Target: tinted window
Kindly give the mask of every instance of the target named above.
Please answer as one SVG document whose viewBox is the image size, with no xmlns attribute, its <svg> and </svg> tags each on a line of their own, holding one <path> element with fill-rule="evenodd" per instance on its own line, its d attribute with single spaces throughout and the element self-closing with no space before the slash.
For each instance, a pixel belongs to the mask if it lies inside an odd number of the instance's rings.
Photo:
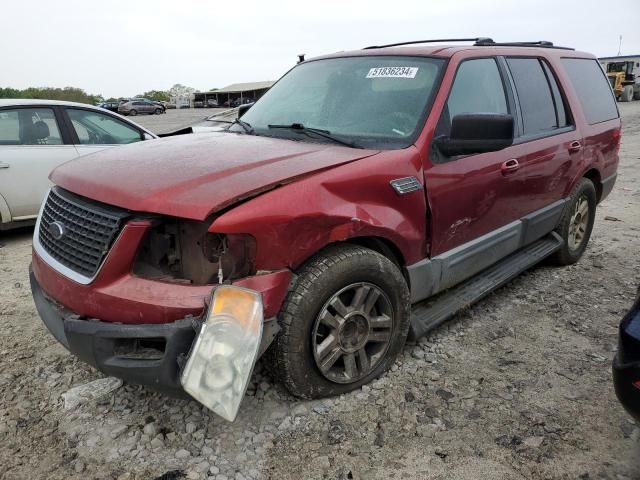
<svg viewBox="0 0 640 480">
<path fill-rule="evenodd" d="M 127 144 L 136 142 L 141 140 L 141 133 L 136 129 L 111 116 L 97 112 L 86 110 L 67 109 L 70 118 L 79 140 L 80 144 Z"/>
<path fill-rule="evenodd" d="M 58 145 L 62 144 L 61 136 L 53 110 L 46 108 L 22 108 L 24 109 L 6 110 L 0 111 L 0 145 Z"/>
<path fill-rule="evenodd" d="M 558 128 L 553 96 L 548 82 L 540 61 L 536 58 L 508 58 L 507 62 L 514 81 L 523 118 L 524 135 L 536 134 Z"/>
<path fill-rule="evenodd" d="M 588 123 L 593 124 L 616 118 L 619 116 L 613 95 L 609 84 L 604 73 L 596 60 L 592 59 L 563 58 L 562 62 L 579 99 L 581 105 Z"/>
<path fill-rule="evenodd" d="M 550 85 L 556 109 L 557 123 L 558 127 L 561 128 L 571 124 L 567 114 L 567 110 L 564 102 L 564 98 L 561 93 L 556 79 L 550 68 L 545 61 L 541 61 L 541 62 Z"/>
<path fill-rule="evenodd" d="M 495 59 L 477 59 L 465 61 L 460 64 L 448 99 L 438 124 L 436 136 L 450 134 L 451 120 L 454 116 L 465 113 L 497 113 L 504 114 L 509 113 L 503 84 Z"/>
</svg>

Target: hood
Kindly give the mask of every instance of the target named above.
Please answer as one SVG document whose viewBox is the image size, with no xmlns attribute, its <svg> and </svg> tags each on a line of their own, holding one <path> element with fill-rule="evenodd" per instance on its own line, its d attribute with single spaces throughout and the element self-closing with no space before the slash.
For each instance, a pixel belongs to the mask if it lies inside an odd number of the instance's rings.
<svg viewBox="0 0 640 480">
<path fill-rule="evenodd" d="M 135 211 L 156 213 L 198 220 L 203 220 L 212 213 L 243 199 L 288 182 L 297 177 L 374 155 L 377 151 L 350 148 L 324 143 L 314 143 L 230 133 L 211 133 L 206 135 L 184 135 L 108 149 L 65 163 L 53 171 L 50 177 L 55 184 L 74 193 L 108 204 Z"/>
</svg>

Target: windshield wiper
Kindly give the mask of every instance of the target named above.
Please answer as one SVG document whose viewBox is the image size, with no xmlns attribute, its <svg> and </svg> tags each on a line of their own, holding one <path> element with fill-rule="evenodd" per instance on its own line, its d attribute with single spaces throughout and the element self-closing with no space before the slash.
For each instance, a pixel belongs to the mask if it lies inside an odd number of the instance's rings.
<svg viewBox="0 0 640 480">
<path fill-rule="evenodd" d="M 350 141 L 344 140 L 332 135 L 330 131 L 311 127 L 306 127 L 301 123 L 293 123 L 287 125 L 269 124 L 267 128 L 274 129 L 289 129 L 299 131 L 305 133 L 313 133 L 317 135 L 330 140 L 336 143 L 347 146 L 353 148 L 364 148 Z"/>
<path fill-rule="evenodd" d="M 231 123 L 230 127 L 236 124 L 240 125 L 244 130 L 246 134 L 251 134 L 255 133 L 253 128 L 249 123 L 244 121 L 239 118 L 237 118 Z"/>
</svg>

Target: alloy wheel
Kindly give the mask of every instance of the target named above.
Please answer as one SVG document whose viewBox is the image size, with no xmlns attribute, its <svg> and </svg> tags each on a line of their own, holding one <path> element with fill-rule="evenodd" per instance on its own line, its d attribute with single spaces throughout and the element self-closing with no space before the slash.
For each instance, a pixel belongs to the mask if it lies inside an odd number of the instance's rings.
<svg viewBox="0 0 640 480">
<path fill-rule="evenodd" d="M 336 383 L 354 383 L 369 374 L 385 356 L 392 338 L 394 319 L 392 304 L 386 294 L 378 287 L 370 283 L 362 282 L 348 285 L 330 297 L 324 305 L 316 319 L 312 335 L 312 345 L 315 362 L 324 377 Z"/>
<path fill-rule="evenodd" d="M 589 220 L 589 204 L 586 196 L 582 195 L 576 202 L 575 207 L 569 226 L 569 232 L 568 239 L 569 247 L 574 251 L 580 248 L 584 240 Z"/>
</svg>

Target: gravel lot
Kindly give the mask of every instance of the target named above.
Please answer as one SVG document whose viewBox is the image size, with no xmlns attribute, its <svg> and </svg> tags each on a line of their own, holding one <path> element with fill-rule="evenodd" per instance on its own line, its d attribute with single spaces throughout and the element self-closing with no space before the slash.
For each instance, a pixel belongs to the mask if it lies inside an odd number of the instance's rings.
<svg viewBox="0 0 640 480">
<path fill-rule="evenodd" d="M 148 129 L 157 134 L 165 133 L 174 131 L 200 121 L 207 117 L 222 111 L 226 109 L 203 108 L 192 108 L 188 109 L 168 109 L 164 115 L 138 115 L 134 117 L 127 117 L 131 120 Z"/>
<path fill-rule="evenodd" d="M 610 380 L 610 363 L 616 348 L 617 322 L 632 303 L 640 276 L 640 102 L 619 105 L 625 120 L 619 180 L 612 195 L 601 205 L 589 249 L 577 265 L 562 269 L 541 264 L 415 344 L 408 346 L 389 374 L 349 395 L 320 401 L 298 401 L 274 384 L 258 364 L 236 423 L 226 423 L 193 401 L 170 399 L 139 386 L 125 385 L 105 397 L 65 411 L 61 395 L 73 387 L 102 378 L 100 373 L 74 359 L 50 336 L 36 314 L 29 291 L 28 276 L 32 230 L 0 233 L 0 477 L 8 479 L 175 479 L 179 478 L 250 479 L 360 479 L 413 478 L 446 480 L 505 479 L 640 479 L 640 429 L 616 402 Z M 210 111 L 191 110 L 135 119 L 155 130 L 197 113 L 200 119 Z"/>
</svg>

